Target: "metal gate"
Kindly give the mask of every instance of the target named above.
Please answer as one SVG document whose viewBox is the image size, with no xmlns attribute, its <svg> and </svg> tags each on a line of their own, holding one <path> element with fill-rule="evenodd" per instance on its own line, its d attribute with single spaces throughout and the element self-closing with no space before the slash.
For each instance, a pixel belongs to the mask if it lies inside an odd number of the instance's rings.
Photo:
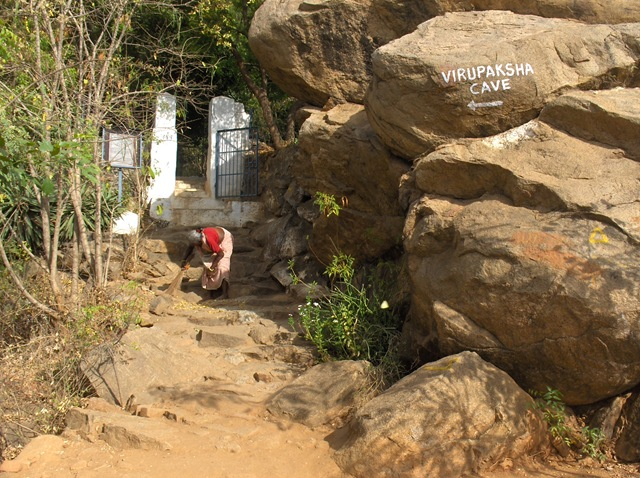
<svg viewBox="0 0 640 478">
<path fill-rule="evenodd" d="M 250 197 L 258 195 L 259 178 L 258 169 L 258 135 L 255 127 L 221 130 L 217 131 L 216 140 L 215 163 L 216 178 L 215 185 L 215 198 Z"/>
</svg>

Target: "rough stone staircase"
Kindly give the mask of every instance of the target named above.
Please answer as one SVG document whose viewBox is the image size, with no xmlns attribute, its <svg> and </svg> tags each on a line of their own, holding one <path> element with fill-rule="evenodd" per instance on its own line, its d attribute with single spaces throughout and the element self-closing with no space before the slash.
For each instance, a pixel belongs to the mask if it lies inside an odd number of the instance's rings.
<svg viewBox="0 0 640 478">
<path fill-rule="evenodd" d="M 331 459 L 325 430 L 313 430 L 296 423 L 270 417 L 264 405 L 269 397 L 296 378 L 315 362 L 315 350 L 288 325 L 289 314 L 296 312 L 298 302 L 286 293 L 281 285 L 271 278 L 262 259 L 262 248 L 253 240 L 249 229 L 233 229 L 235 246 L 231 261 L 232 275 L 229 300 L 212 300 L 200 287 L 200 268 L 194 263 L 181 289 L 174 297 L 166 294 L 166 288 L 179 269 L 179 261 L 186 245 L 183 241 L 186 230 L 166 228 L 149 235 L 142 258 L 148 273 L 145 280 L 149 287 L 149 311 L 144 313 L 140 326 L 130 328 L 117 343 L 104 345 L 84 360 L 83 369 L 100 397 L 89 400 L 85 407 L 72 408 L 67 417 L 67 428 L 61 437 L 47 436 L 35 439 L 12 465 L 13 476 L 100 477 L 249 477 L 294 476 L 305 478 L 344 476 Z"/>
<path fill-rule="evenodd" d="M 238 225 L 262 220 L 264 209 L 260 200 L 256 197 L 248 197 L 222 200 L 216 198 L 214 192 L 205 177 L 182 177 L 176 179 L 173 197 L 167 201 L 171 210 L 170 223 L 177 225 L 206 225 L 212 222 L 218 222 L 223 225 Z"/>
<path fill-rule="evenodd" d="M 262 259 L 262 248 L 252 236 L 251 228 L 227 228 L 234 235 L 234 250 L 231 258 L 230 299 L 237 299 L 242 298 L 255 303 L 257 299 L 276 298 L 283 301 L 284 288 L 270 274 L 268 270 L 270 264 Z M 155 264 L 165 262 L 168 272 L 177 271 L 179 263 L 187 247 L 186 234 L 189 228 L 167 228 L 157 230 L 150 234 L 146 241 L 146 247 L 149 251 L 148 262 Z M 181 288 L 183 292 L 199 295 L 204 300 L 208 295 L 200 289 L 199 279 L 203 269 L 194 258 Z M 162 266 L 157 268 L 162 271 Z"/>
<path fill-rule="evenodd" d="M 185 177 L 176 180 L 175 186 L 174 197 L 172 203 L 172 222 L 179 224 L 186 224 L 198 222 L 199 217 L 206 217 L 206 211 L 211 209 L 210 194 L 205 190 L 206 182 L 206 178 L 202 177 Z"/>
</svg>

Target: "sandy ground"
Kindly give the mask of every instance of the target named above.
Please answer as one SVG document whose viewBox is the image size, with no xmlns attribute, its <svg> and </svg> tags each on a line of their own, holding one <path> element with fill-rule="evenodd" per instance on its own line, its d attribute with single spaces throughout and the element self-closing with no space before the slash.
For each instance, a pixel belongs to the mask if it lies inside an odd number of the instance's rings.
<svg viewBox="0 0 640 478">
<path fill-rule="evenodd" d="M 233 363 L 219 358 L 226 352 L 220 349 L 217 356 L 212 352 L 219 366 L 215 379 L 166 387 L 159 392 L 156 402 L 143 412 L 146 418 L 133 417 L 153 427 L 153 433 L 159 444 L 141 450 L 134 436 L 128 442 L 121 438 L 118 446 L 111 446 L 98 435 L 68 430 L 61 436 L 41 436 L 32 441 L 15 460 L 5 461 L 0 467 L 3 476 L 19 478 L 95 478 L 180 478 L 195 477 L 230 478 L 348 478 L 332 460 L 332 450 L 340 445 L 340 433 L 328 428 L 310 429 L 302 425 L 275 418 L 268 413 L 264 401 L 287 381 L 263 381 L 246 378 L 251 372 L 246 363 Z M 540 457 L 519 463 L 503 462 L 480 476 L 501 478 L 520 477 L 640 477 L 637 465 L 601 464 L 588 460 L 577 462 L 562 462 L 550 457 Z M 180 341 L 192 340 L 193 325 L 188 316 L 169 315 L 158 319 L 155 326 L 163 328 Z M 89 407 L 94 410 L 109 411 L 131 418 L 131 414 L 99 401 L 92 401 Z M 210 304 L 194 307 L 194 313 L 199 313 Z"/>
</svg>

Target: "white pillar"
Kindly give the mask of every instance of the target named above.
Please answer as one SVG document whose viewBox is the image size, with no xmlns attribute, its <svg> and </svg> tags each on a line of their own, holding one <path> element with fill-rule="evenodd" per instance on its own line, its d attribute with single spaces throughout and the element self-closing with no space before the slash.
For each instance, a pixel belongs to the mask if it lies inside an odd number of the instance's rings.
<svg viewBox="0 0 640 478">
<path fill-rule="evenodd" d="M 217 131 L 227 129 L 246 128 L 251 125 L 251 118 L 249 114 L 245 112 L 243 105 L 228 97 L 220 96 L 212 99 L 210 103 L 209 114 L 209 135 L 208 170 L 210 173 L 208 179 L 208 183 L 212 196 L 215 192 L 215 185 L 216 171 L 215 156 L 217 144 Z M 239 149 L 241 138 L 241 133 L 234 133 L 229 136 L 231 144 L 220 145 L 222 147 L 232 148 Z M 242 180 L 241 173 L 238 177 L 237 182 L 231 185 L 232 193 L 239 194 Z M 231 162 L 228 161 L 220 165 L 220 173 L 228 173 Z M 242 165 L 242 161 L 238 161 L 237 164 Z"/>
<path fill-rule="evenodd" d="M 148 193 L 148 198 L 150 205 L 150 213 L 153 218 L 170 221 L 172 217 L 171 210 L 171 200 L 175 190 L 176 174 L 177 152 L 176 107 L 176 100 L 174 96 L 167 93 L 158 95 L 150 156 L 150 165 L 155 176 L 151 181 Z"/>
</svg>

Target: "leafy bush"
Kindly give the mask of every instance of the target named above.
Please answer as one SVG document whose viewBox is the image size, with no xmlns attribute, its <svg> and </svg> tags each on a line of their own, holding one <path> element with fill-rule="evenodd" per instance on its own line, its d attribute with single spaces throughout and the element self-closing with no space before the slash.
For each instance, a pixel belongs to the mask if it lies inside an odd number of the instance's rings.
<svg viewBox="0 0 640 478">
<path fill-rule="evenodd" d="M 582 446 L 581 451 L 584 454 L 600 461 L 605 461 L 606 457 L 602 450 L 604 444 L 605 438 L 603 431 L 598 428 L 593 428 L 586 426 L 581 429 L 582 436 L 586 439 Z"/>
<path fill-rule="evenodd" d="M 371 267 L 363 267 L 356 272 L 353 267 L 353 258 L 339 253 L 326 270 L 333 283 L 330 291 L 318 298 L 314 298 L 314 288 L 305 303 L 299 307 L 298 317 L 290 317 L 291 325 L 300 328 L 304 336 L 316 346 L 323 360 L 365 360 L 370 362 L 381 371 L 386 382 L 398 379 L 403 373 L 397 350 L 399 342 L 400 329 L 404 320 L 405 305 L 397 293 L 399 272 L 399 268 L 395 263 L 381 262 Z"/>
<path fill-rule="evenodd" d="M 329 194 L 320 192 L 316 192 L 314 202 L 314 204 L 318 206 L 320 210 L 324 215 L 328 217 L 332 215 L 338 216 L 342 208 L 337 202 L 334 196 Z"/>
<path fill-rule="evenodd" d="M 4 174 L 0 170 L 0 199 L 0 212 L 7 218 L 11 229 L 15 234 L 15 238 L 25 242 L 32 251 L 39 251 L 43 245 L 42 233 L 41 206 L 36 198 L 34 190 L 26 184 L 17 181 L 15 176 Z M 85 186 L 82 189 L 84 221 L 88 230 L 93 231 L 95 227 L 95 220 L 96 200 L 95 189 Z M 125 211 L 118 202 L 118 190 L 106 184 L 102 191 L 102 208 L 113 212 L 116 217 Z M 68 241 L 73 237 L 75 216 L 70 201 L 63 205 L 61 229 L 61 241 Z M 103 231 L 108 229 L 111 218 L 108 214 L 103 214 L 101 219 Z M 58 206 L 56 196 L 52 194 L 50 200 L 51 210 L 54 216 Z"/>
<path fill-rule="evenodd" d="M 298 317 L 290 316 L 290 324 L 301 331 L 302 335 L 316 346 L 322 360 L 366 360 L 374 366 L 373 374 L 377 376 L 378 385 L 382 387 L 399 379 L 405 372 L 398 352 L 400 332 L 406 313 L 408 303 L 403 278 L 404 267 L 396 262 L 381 260 L 375 264 L 356 267 L 354 258 L 338 250 L 324 272 L 329 277 L 329 292 L 321 292 L 317 284 L 312 284 L 305 304 L 299 306 Z M 314 203 L 325 216 L 338 216 L 343 208 L 348 207 L 348 198 L 342 198 L 340 205 L 332 194 L 316 192 Z M 294 284 L 301 282 L 294 270 L 294 264 L 291 260 L 289 268 Z"/>
<path fill-rule="evenodd" d="M 550 433 L 554 439 L 562 441 L 567 447 L 572 448 L 583 454 L 600 461 L 604 461 L 606 457 L 603 451 L 605 437 L 602 431 L 597 428 L 592 428 L 585 426 L 578 430 L 573 430 L 569 424 L 567 418 L 566 406 L 562 399 L 562 395 L 560 391 L 547 386 L 547 390 L 543 393 L 532 391 L 529 393 L 536 399 L 535 408 L 541 411 L 545 420 L 548 425 Z"/>
</svg>

